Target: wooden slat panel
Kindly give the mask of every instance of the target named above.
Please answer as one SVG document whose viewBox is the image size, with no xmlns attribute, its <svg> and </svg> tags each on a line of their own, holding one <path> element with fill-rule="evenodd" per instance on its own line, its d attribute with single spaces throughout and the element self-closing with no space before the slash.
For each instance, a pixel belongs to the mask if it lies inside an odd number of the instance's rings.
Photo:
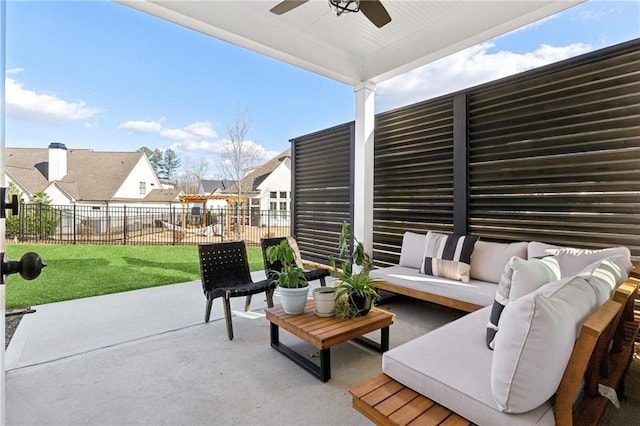
<svg viewBox="0 0 640 426">
<path fill-rule="evenodd" d="M 430 229 L 448 230 L 453 227 L 453 102 L 451 98 L 435 100 L 377 115 L 376 120 L 375 135 L 374 214 L 374 257 L 376 265 L 383 266 L 398 262 L 403 233 L 408 230 L 425 233 Z"/>
<path fill-rule="evenodd" d="M 618 245 L 628 246 L 636 259 L 640 259 L 640 80 L 640 52 L 635 41 L 474 89 L 468 92 L 469 164 L 469 230 L 478 236 L 508 240 L 538 240 L 556 244 L 597 248 Z"/>
<path fill-rule="evenodd" d="M 353 142 L 353 123 L 349 123 L 292 140 L 293 148 L 293 190 L 292 209 L 294 214 L 292 232 L 296 236 L 302 256 L 306 260 L 328 265 L 330 257 L 338 255 L 337 248 L 342 221 L 351 221 L 352 202 L 351 153 Z"/>
</svg>

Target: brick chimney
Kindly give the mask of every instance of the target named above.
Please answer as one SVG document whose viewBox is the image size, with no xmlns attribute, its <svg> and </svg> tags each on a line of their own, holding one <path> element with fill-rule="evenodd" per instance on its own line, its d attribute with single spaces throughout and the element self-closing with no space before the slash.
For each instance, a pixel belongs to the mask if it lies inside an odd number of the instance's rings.
<svg viewBox="0 0 640 426">
<path fill-rule="evenodd" d="M 54 181 L 61 180 L 67 173 L 67 149 L 65 145 L 61 143 L 51 143 L 48 148 L 49 152 L 48 171 L 48 181 Z"/>
</svg>

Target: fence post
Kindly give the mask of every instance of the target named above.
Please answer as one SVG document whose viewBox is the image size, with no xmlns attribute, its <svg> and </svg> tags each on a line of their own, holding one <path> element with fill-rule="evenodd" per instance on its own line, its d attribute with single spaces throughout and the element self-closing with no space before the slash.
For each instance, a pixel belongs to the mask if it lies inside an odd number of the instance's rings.
<svg viewBox="0 0 640 426">
<path fill-rule="evenodd" d="M 38 205 L 39 211 L 39 215 L 38 213 L 39 219 L 39 232 L 38 239 L 41 240 L 43 239 L 43 224 L 42 211 L 42 207 L 43 203 L 39 203 Z"/>
<path fill-rule="evenodd" d="M 124 220 L 123 227 L 123 245 L 126 245 L 127 237 L 127 207 L 126 205 L 127 204 L 123 205 L 123 222 Z"/>
<path fill-rule="evenodd" d="M 75 204 L 73 204 L 73 218 L 72 216 L 73 222 L 72 220 L 73 226 L 73 243 L 74 245 L 77 244 L 77 208 L 76 210 L 77 205 Z"/>
<path fill-rule="evenodd" d="M 175 220 L 175 206 L 171 206 L 171 223 L 175 224 L 174 225 L 174 229 L 173 227 L 172 231 L 173 245 L 176 245 L 176 234 L 175 225 L 176 221 Z"/>
</svg>

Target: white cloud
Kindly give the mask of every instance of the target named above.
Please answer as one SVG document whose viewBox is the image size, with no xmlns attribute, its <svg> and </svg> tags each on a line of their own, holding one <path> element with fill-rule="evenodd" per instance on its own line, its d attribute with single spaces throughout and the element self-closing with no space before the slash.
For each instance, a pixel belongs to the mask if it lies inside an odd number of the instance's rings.
<svg viewBox="0 0 640 426">
<path fill-rule="evenodd" d="M 196 122 L 189 125 L 183 129 L 194 135 L 203 137 L 208 138 L 214 138 L 218 135 L 213 128 L 212 122 L 206 121 L 204 122 Z"/>
<path fill-rule="evenodd" d="M 81 120 L 91 119 L 101 113 L 102 109 L 98 108 L 88 107 L 85 101 L 70 102 L 55 95 L 40 93 L 33 90 L 24 88 L 23 84 L 10 77 L 5 77 L 5 90 L 7 114 L 17 118 L 34 121 L 58 124 Z M 17 74 L 23 70 L 19 68 L 8 70 L 7 74 Z"/>
<path fill-rule="evenodd" d="M 8 69 L 4 72 L 8 75 L 11 74 L 18 74 L 24 71 L 24 69 L 19 67 L 17 68 Z"/>
<path fill-rule="evenodd" d="M 557 47 L 546 45 L 542 45 L 532 52 L 518 53 L 507 51 L 489 52 L 495 44 L 486 42 L 462 51 L 389 80 L 378 85 L 377 96 L 378 109 L 382 111 L 428 99 L 501 78 L 544 65 L 552 63 L 590 51 L 592 47 L 588 44 L 578 43 Z"/>
<path fill-rule="evenodd" d="M 163 129 L 159 131 L 159 135 L 166 138 L 177 140 L 187 140 L 192 139 L 194 135 L 184 130 L 180 129 Z"/>
<path fill-rule="evenodd" d="M 118 128 L 126 131 L 130 134 L 139 133 L 156 133 L 161 131 L 162 126 L 159 122 L 153 121 L 142 121 L 138 120 L 136 121 L 128 121 L 120 125 Z"/>
</svg>

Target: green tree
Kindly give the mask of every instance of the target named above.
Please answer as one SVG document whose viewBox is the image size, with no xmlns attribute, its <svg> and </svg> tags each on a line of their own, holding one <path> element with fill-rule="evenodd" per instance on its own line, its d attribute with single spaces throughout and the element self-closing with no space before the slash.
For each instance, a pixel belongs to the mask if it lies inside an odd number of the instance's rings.
<svg viewBox="0 0 640 426">
<path fill-rule="evenodd" d="M 12 215 L 8 212 L 5 224 L 5 234 L 6 238 L 14 238 L 19 235 L 20 221 L 20 215 Z M 12 195 L 17 195 L 19 201 L 23 200 L 24 194 L 13 182 L 10 182 L 8 186 L 9 197 L 11 198 Z"/>
<path fill-rule="evenodd" d="M 21 204 L 23 211 L 20 215 L 22 223 L 24 234 L 44 238 L 50 237 L 54 235 L 59 224 L 59 210 L 50 206 L 51 202 L 50 197 L 45 193 L 39 190 L 31 199 L 29 204 Z"/>
<path fill-rule="evenodd" d="M 157 172 L 159 178 L 168 180 L 172 178 L 177 170 L 180 166 L 181 162 L 176 153 L 170 149 L 165 150 Z"/>
<path fill-rule="evenodd" d="M 139 152 L 144 153 L 147 157 L 154 171 L 159 175 L 161 163 L 163 162 L 163 152 L 158 148 L 152 150 L 144 145 L 136 151 Z"/>
</svg>

